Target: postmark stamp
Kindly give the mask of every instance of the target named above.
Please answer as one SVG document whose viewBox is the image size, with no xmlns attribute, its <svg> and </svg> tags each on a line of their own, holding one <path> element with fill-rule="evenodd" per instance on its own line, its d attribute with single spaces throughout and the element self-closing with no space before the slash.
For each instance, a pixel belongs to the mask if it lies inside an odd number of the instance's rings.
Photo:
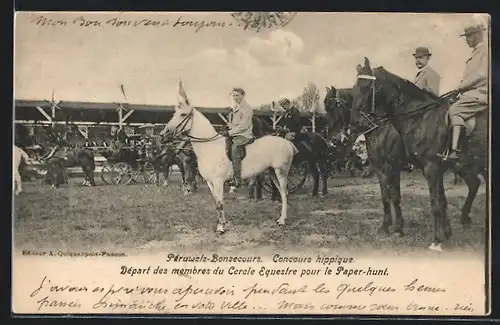
<svg viewBox="0 0 500 325">
<path fill-rule="evenodd" d="M 263 29 L 268 29 L 281 28 L 289 24 L 296 16 L 298 12 L 232 12 L 231 15 L 238 23 L 241 26 L 246 30 L 249 29 L 253 29 L 258 32 Z"/>
</svg>

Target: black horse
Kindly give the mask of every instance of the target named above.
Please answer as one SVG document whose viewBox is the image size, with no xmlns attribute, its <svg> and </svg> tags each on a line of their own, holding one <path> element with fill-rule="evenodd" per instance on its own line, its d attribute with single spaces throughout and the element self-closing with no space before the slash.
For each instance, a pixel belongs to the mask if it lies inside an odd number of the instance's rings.
<svg viewBox="0 0 500 325">
<path fill-rule="evenodd" d="M 400 203 L 401 199 L 400 180 L 401 170 L 406 161 L 406 157 L 401 137 L 398 132 L 392 124 L 388 123 L 383 124 L 375 128 L 372 120 L 367 117 L 363 116 L 363 128 L 358 128 L 354 127 L 351 122 L 353 119 L 352 109 L 354 94 L 353 88 L 336 89 L 333 87 L 327 87 L 327 92 L 324 102 L 328 120 L 328 127 L 335 132 L 339 132 L 344 129 L 349 128 L 354 134 L 353 138 L 357 138 L 359 134 L 365 133 L 366 143 L 366 147 L 372 170 L 374 171 L 379 181 L 384 214 L 384 219 L 382 224 L 378 231 L 380 235 L 388 235 L 394 217 L 395 221 L 394 234 L 399 236 L 403 235 L 403 227 L 404 223 L 401 211 Z M 372 129 L 371 133 L 364 131 Z"/>
<path fill-rule="evenodd" d="M 326 139 L 320 133 L 311 131 L 303 132 L 303 126 L 300 112 L 296 107 L 292 106 L 285 112 L 281 120 L 283 125 L 288 132 L 287 137 L 292 141 L 299 151 L 295 157 L 293 163 L 298 164 L 306 160 L 313 179 L 313 183 L 312 196 L 318 196 L 320 177 L 322 184 L 322 195 L 325 196 L 328 194 L 327 181 L 329 174 L 328 166 L 329 162 L 329 158 L 328 154 L 329 146 Z"/>
<path fill-rule="evenodd" d="M 155 174 L 155 184 L 159 186 L 159 176 L 161 172 L 164 176 L 165 182 L 168 182 L 171 167 L 175 165 L 179 168 L 181 175 L 185 194 L 191 194 L 197 190 L 196 176 L 197 174 L 196 157 L 191 149 L 189 141 L 174 139 L 170 135 L 166 135 L 160 138 L 155 139 L 148 145 L 146 145 L 146 158 L 153 166 Z"/>
<path fill-rule="evenodd" d="M 45 153 L 42 157 L 46 171 L 47 169 L 46 181 L 54 187 L 58 187 L 63 183 L 67 183 L 67 179 L 65 169 L 69 167 L 81 167 L 85 177 L 83 185 L 88 186 L 95 186 L 95 181 L 94 177 L 95 167 L 94 153 L 90 150 L 83 148 L 70 148 L 68 143 L 61 134 L 52 131 L 50 128 L 40 129 L 34 140 L 39 145 L 41 150 Z M 53 153 L 47 157 L 48 152 Z"/>
<path fill-rule="evenodd" d="M 469 227 L 471 223 L 469 214 L 480 184 L 479 177 L 480 173 L 486 181 L 487 174 L 488 138 L 487 128 L 488 120 L 486 110 L 476 115 L 476 124 L 474 130 L 463 141 L 462 156 L 457 164 L 448 164 L 435 156 L 440 153 L 449 146 L 450 134 L 447 113 L 449 105 L 449 96 L 438 97 L 389 72 L 382 67 L 371 69 L 369 60 L 365 58 L 364 66 L 358 65 L 358 80 L 354 89 L 352 112 L 352 123 L 358 128 L 370 127 L 366 122 L 369 115 L 380 127 L 390 125 L 395 129 L 403 143 L 406 153 L 416 167 L 422 171 L 428 183 L 432 212 L 434 220 L 434 236 L 430 249 L 441 250 L 441 244 L 450 238 L 452 234 L 450 223 L 447 214 L 447 203 L 443 181 L 443 174 L 449 168 L 454 169 L 465 181 L 469 190 L 461 212 L 461 222 L 464 227 Z M 380 143 L 381 148 L 390 149 L 390 143 L 379 137 L 373 140 Z M 388 178 L 391 188 L 399 188 L 399 178 Z M 400 221 L 399 227 L 402 227 L 402 217 L 398 208 L 397 215 Z"/>
</svg>

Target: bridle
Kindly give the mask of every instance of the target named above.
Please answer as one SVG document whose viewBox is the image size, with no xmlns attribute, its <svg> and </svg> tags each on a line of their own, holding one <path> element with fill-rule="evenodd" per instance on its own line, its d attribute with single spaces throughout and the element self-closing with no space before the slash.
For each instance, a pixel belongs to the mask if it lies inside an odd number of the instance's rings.
<svg viewBox="0 0 500 325">
<path fill-rule="evenodd" d="M 371 126 L 366 130 L 361 131 L 355 136 L 357 137 L 373 131 L 379 127 L 380 125 L 374 122 L 371 117 L 375 114 L 375 94 L 376 90 L 375 87 L 375 83 L 376 77 L 368 75 L 358 75 L 358 79 L 367 79 L 373 81 L 371 85 L 372 97 L 372 107 L 369 115 L 364 112 L 360 110 L 360 113 L 363 117 Z M 353 112 L 352 108 L 345 104 L 338 96 L 339 91 L 337 89 L 333 98 L 335 100 L 336 106 L 349 111 L 350 117 L 349 126 L 348 124 L 347 129 L 352 129 L 351 125 L 352 123 Z"/>
<path fill-rule="evenodd" d="M 193 120 L 194 116 L 193 111 L 192 109 L 181 121 L 175 128 L 174 133 L 177 133 L 190 139 L 190 141 L 194 142 L 198 142 L 202 143 L 207 142 L 214 141 L 224 136 L 218 133 L 215 135 L 211 137 L 207 138 L 201 138 L 192 136 L 188 134 L 193 124 Z M 190 121 L 190 126 L 186 130 L 186 126 L 187 126 Z"/>
<path fill-rule="evenodd" d="M 373 127 L 369 127 L 367 131 L 363 131 L 358 135 L 370 133 L 379 127 L 386 122 L 390 122 L 395 119 L 408 118 L 424 113 L 433 108 L 440 102 L 449 98 L 455 93 L 455 91 L 451 91 L 444 94 L 440 96 L 437 100 L 424 105 L 420 106 L 413 110 L 405 112 L 383 116 L 376 116 L 376 96 L 378 89 L 376 86 L 376 76 L 361 74 L 357 76 L 357 79 L 366 80 L 370 80 L 371 82 L 370 86 L 371 96 L 371 105 L 370 112 L 371 113 L 367 114 L 360 109 L 360 113 Z M 373 116 L 377 117 L 376 121 L 372 121 L 371 117 L 375 117 Z M 351 118 L 352 116 L 352 109 L 351 111 Z"/>
</svg>

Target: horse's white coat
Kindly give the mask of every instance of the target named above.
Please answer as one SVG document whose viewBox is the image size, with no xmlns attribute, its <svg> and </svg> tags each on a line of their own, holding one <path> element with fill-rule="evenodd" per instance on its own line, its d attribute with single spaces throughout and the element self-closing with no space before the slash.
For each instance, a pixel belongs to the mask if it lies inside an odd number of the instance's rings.
<svg viewBox="0 0 500 325">
<path fill-rule="evenodd" d="M 227 158 L 225 146 L 225 138 L 218 136 L 217 132 L 208 119 L 199 111 L 184 103 L 184 105 L 177 107 L 174 115 L 165 128 L 175 132 L 187 132 L 189 136 L 195 138 L 191 140 L 193 149 L 198 161 L 199 174 L 205 179 L 215 199 L 219 220 L 217 231 L 224 232 L 225 218 L 223 208 L 223 190 L 224 182 L 233 176 L 233 169 L 231 161 Z M 242 179 L 247 179 L 257 176 L 270 167 L 274 169 L 278 180 L 276 185 L 280 191 L 282 202 L 281 216 L 277 221 L 280 225 L 284 225 L 287 215 L 287 177 L 293 157 L 299 151 L 289 140 L 276 136 L 265 136 L 246 146 L 246 155 L 242 162 Z M 197 141 L 196 138 L 203 139 L 212 139 L 208 141 Z"/>
<path fill-rule="evenodd" d="M 28 163 L 29 157 L 27 153 L 22 149 L 14 145 L 13 146 L 13 173 L 14 171 L 13 180 L 13 191 L 14 189 L 16 195 L 20 194 L 23 190 L 22 185 L 22 181 L 19 169 L 21 162 L 23 158 L 27 164 Z"/>
</svg>

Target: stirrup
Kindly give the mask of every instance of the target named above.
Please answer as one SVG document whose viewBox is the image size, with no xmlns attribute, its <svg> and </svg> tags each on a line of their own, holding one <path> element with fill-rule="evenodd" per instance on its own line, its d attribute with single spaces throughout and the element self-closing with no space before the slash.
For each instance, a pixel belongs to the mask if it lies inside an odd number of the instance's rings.
<svg viewBox="0 0 500 325">
<path fill-rule="evenodd" d="M 448 149 L 443 153 L 438 153 L 437 156 L 441 158 L 444 161 L 456 161 L 458 158 L 458 154 L 461 152 L 459 151 L 461 150 L 457 149 L 452 150 Z M 450 159 L 449 157 L 451 153 L 451 152 L 455 152 L 457 157 L 457 158 Z"/>
<path fill-rule="evenodd" d="M 448 147 L 443 153 L 438 153 L 435 155 L 443 160 L 447 160 L 448 156 L 449 156 L 450 150 Z"/>
</svg>

